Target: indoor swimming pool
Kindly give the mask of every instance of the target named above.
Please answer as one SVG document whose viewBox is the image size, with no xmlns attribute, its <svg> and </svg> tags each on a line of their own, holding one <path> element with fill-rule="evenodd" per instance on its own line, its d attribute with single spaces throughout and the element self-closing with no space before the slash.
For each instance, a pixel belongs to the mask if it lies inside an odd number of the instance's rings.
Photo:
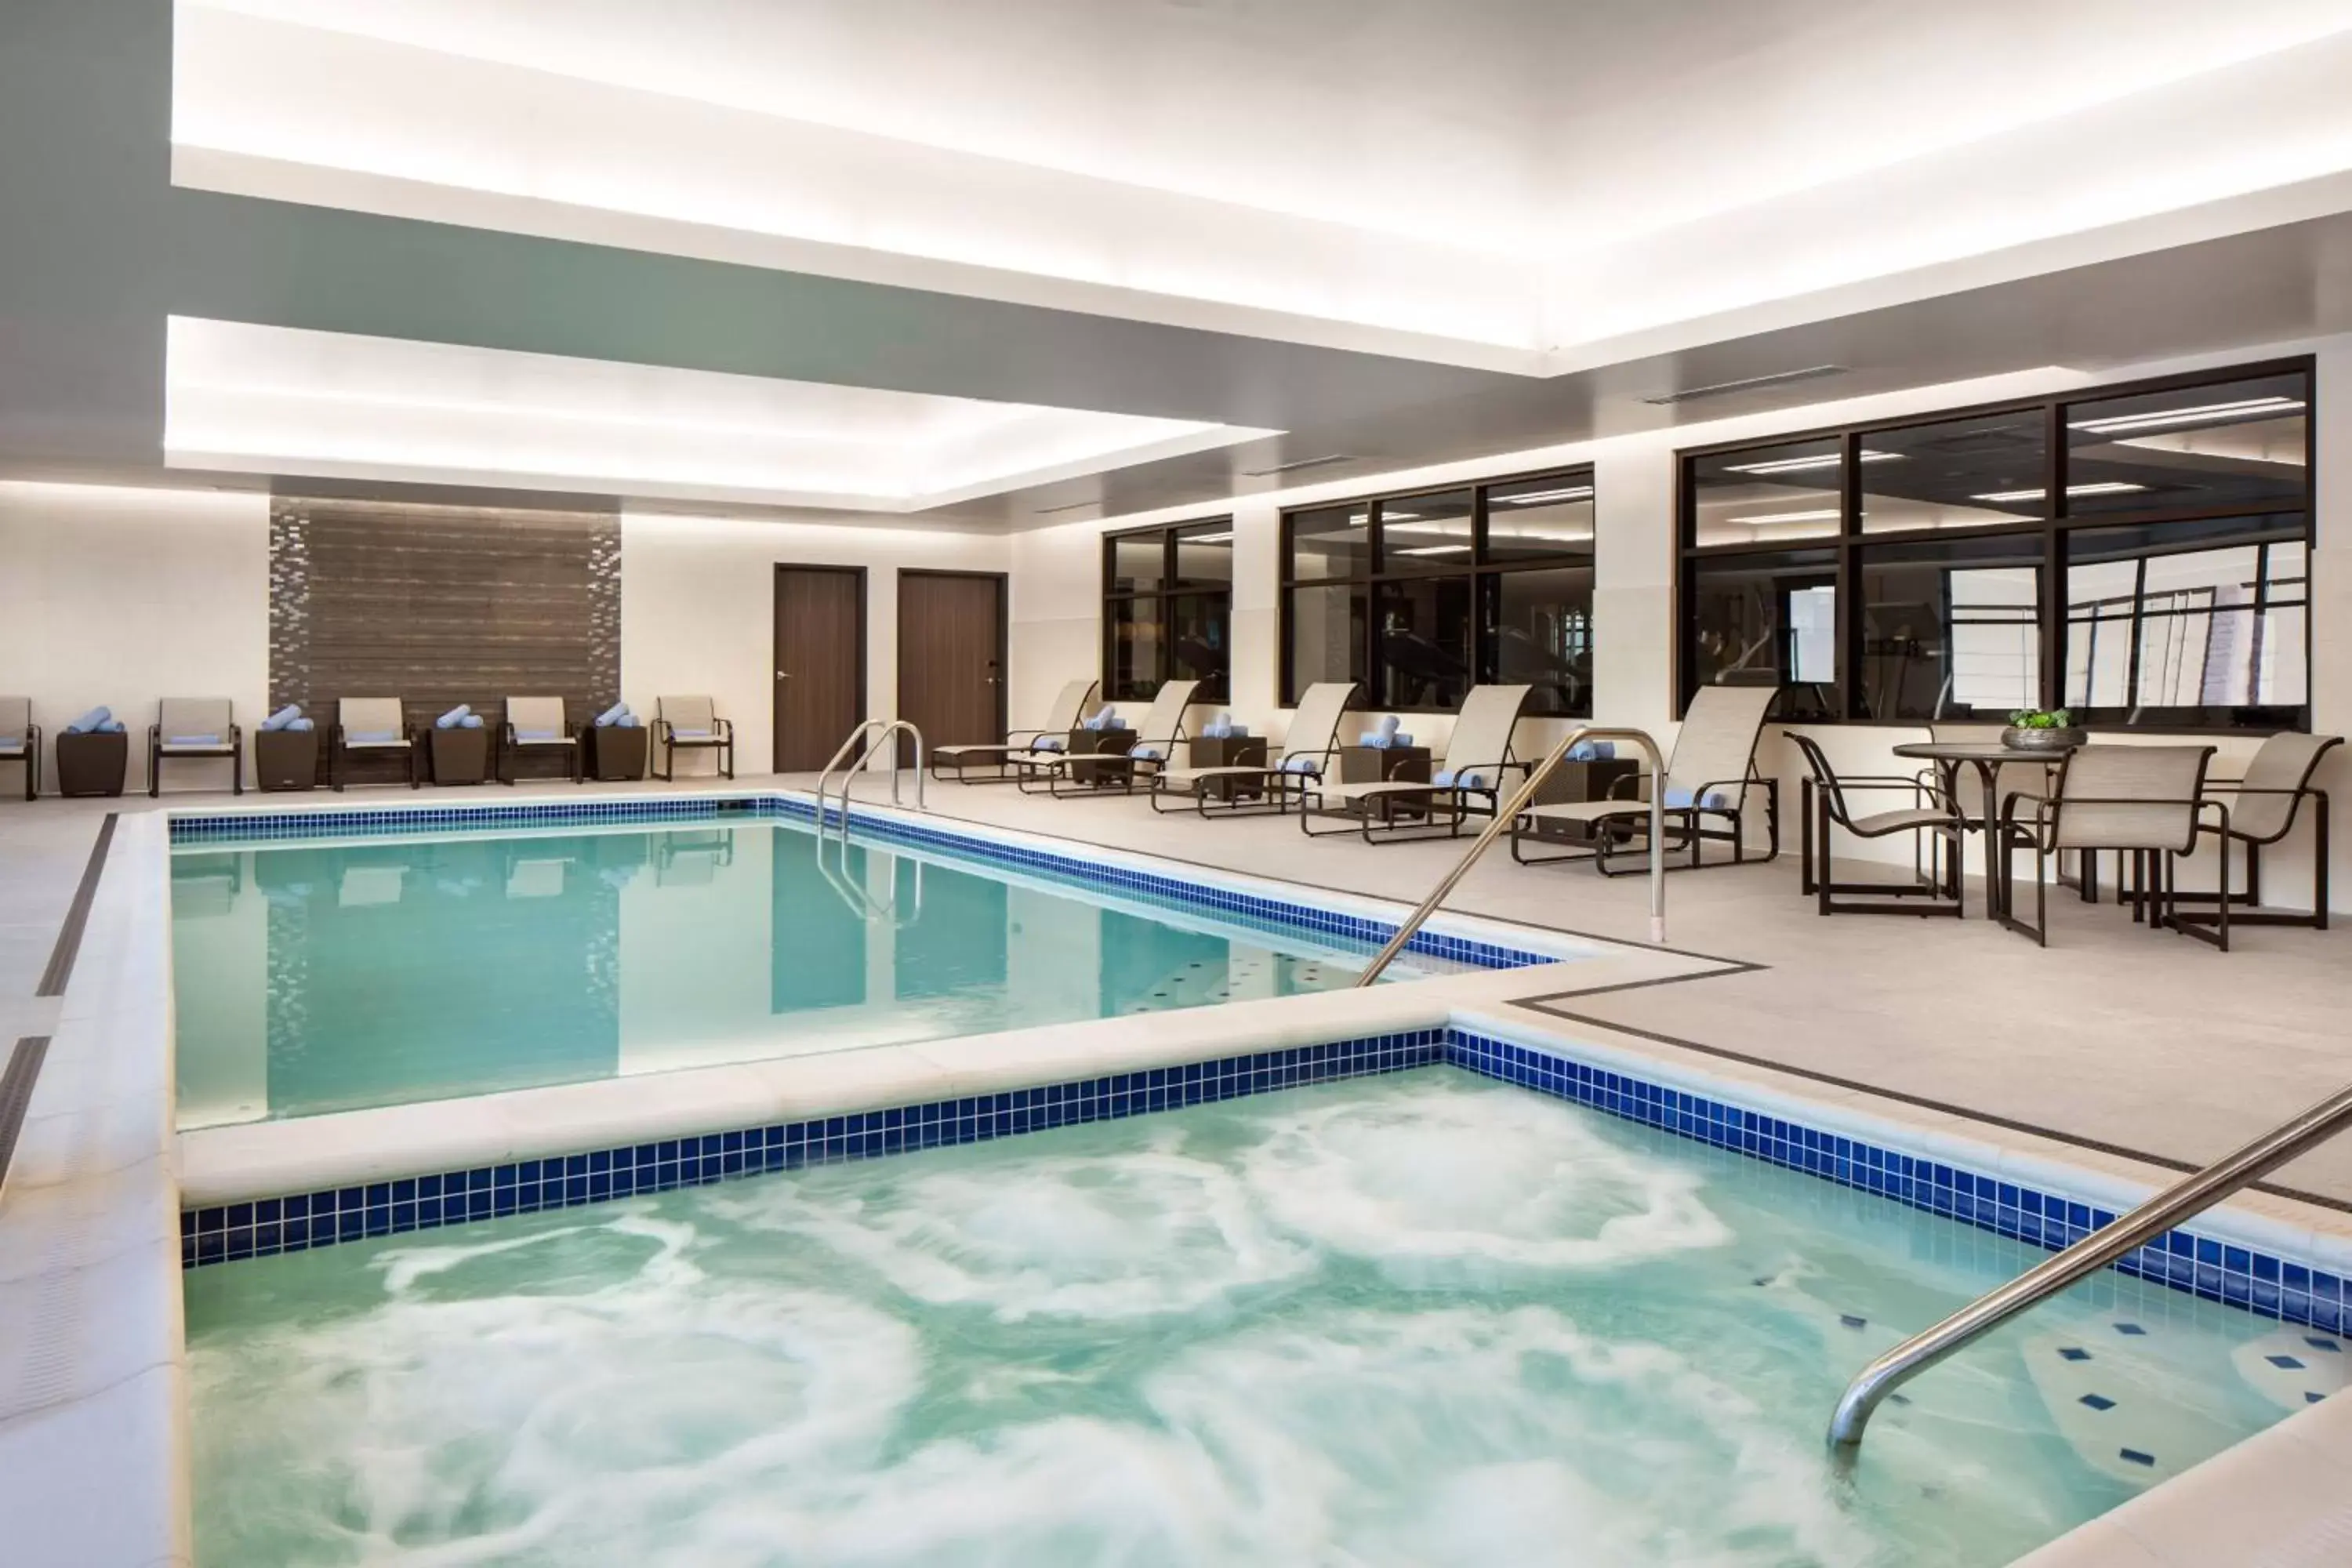
<svg viewBox="0 0 2352 1568">
<path fill-rule="evenodd" d="M 737 816 L 685 822 L 177 845 L 170 858 L 180 1127 L 202 1128 L 730 1063 L 996 1033 L 1023 1027 L 1333 990 L 1351 984 L 1377 943 L 1310 910 L 1136 875 L 1111 888 L 1035 857 L 1009 864 L 989 842 L 876 843 L 774 818 Z M 1416 948 L 1383 978 L 1458 971 L 1461 960 Z M 1553 938 L 1551 952 L 1489 955 L 1482 962 L 1548 962 L 1578 950 Z"/>
<path fill-rule="evenodd" d="M 895 1157 L 840 1163 L 201 1269 L 185 1276 L 198 1561 L 208 1568 L 250 1563 L 1203 1564 L 1536 1563 L 1991 1568 L 2336 1389 L 2346 1357 L 2338 1339 L 2110 1273 L 2084 1283 L 1922 1378 L 1881 1414 L 1850 1477 L 1825 1457 L 1822 1426 L 1843 1381 L 1873 1354 L 2031 1263 L 2036 1248 L 1864 1192 L 1442 1065 Z"/>
</svg>

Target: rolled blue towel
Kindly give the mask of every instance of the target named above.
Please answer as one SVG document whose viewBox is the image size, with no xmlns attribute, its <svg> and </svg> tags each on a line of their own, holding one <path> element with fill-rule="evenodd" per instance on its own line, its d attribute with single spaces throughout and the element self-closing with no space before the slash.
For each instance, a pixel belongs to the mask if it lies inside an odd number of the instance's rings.
<svg viewBox="0 0 2352 1568">
<path fill-rule="evenodd" d="M 625 729 L 635 729 L 643 727 L 641 719 L 632 712 L 625 712 L 623 716 L 615 721 L 614 727 Z"/>
<path fill-rule="evenodd" d="M 594 727 L 610 727 L 615 725 L 629 710 L 626 702 L 617 702 L 596 717 L 593 721 Z"/>
<path fill-rule="evenodd" d="M 1413 743 L 1413 736 L 1407 732 L 1393 732 L 1387 739 L 1387 747 L 1397 749 L 1411 748 Z"/>
<path fill-rule="evenodd" d="M 558 737 L 558 731 L 543 728 L 520 729 L 516 730 L 516 736 L 519 741 L 537 741 L 551 740 Z"/>
<path fill-rule="evenodd" d="M 97 727 L 97 732 L 114 734 L 126 733 L 127 726 L 123 721 L 116 719 L 110 718 Z"/>
<path fill-rule="evenodd" d="M 1038 736 L 1028 748 L 1034 752 L 1061 752 L 1067 751 L 1067 737 L 1056 734 Z"/>
<path fill-rule="evenodd" d="M 165 736 L 166 744 L 184 746 L 215 746 L 221 743 L 221 738 L 213 732 L 200 734 Z"/>
<path fill-rule="evenodd" d="M 1382 715 L 1375 729 L 1383 735 L 1392 735 L 1399 730 L 1401 721 L 1398 716 L 1393 714 Z"/>
<path fill-rule="evenodd" d="M 1092 731 L 1099 731 L 1118 727 L 1118 718 L 1116 709 L 1110 706 L 1106 706 L 1085 721 L 1083 727 Z"/>
<path fill-rule="evenodd" d="M 355 744 L 364 744 L 386 742 L 399 738 L 394 732 L 385 731 L 352 731 L 346 736 L 349 742 Z M 307 729 L 310 727 L 308 720 L 299 720 L 285 726 L 288 730 Z"/>
<path fill-rule="evenodd" d="M 1288 773 L 1318 777 L 1321 777 L 1321 765 L 1318 758 L 1309 755 L 1301 754 L 1286 757 L 1280 766 L 1280 771 Z"/>
<path fill-rule="evenodd" d="M 1706 808 L 1720 809 L 1729 805 L 1725 793 L 1719 790 L 1707 790 L 1703 800 L 1695 801 L 1692 790 L 1678 786 L 1668 786 L 1664 793 L 1664 805 L 1669 808 L 1683 809 L 1691 807 L 1696 804 Z"/>
<path fill-rule="evenodd" d="M 282 726 L 283 730 L 289 732 L 310 732 L 315 730 L 314 721 L 307 717 L 298 716 Z M 394 738 L 385 735 L 385 739 Z"/>
<path fill-rule="evenodd" d="M 79 717 L 65 727 L 65 732 L 79 733 L 101 731 L 111 719 L 110 709 L 101 705 Z"/>
<path fill-rule="evenodd" d="M 458 721 L 456 727 L 471 730 L 478 730 L 485 727 L 485 721 L 482 715 L 467 711 Z"/>
<path fill-rule="evenodd" d="M 1240 739 L 1248 737 L 1251 731 L 1246 725 L 1228 724 L 1223 738 Z"/>
<path fill-rule="evenodd" d="M 266 731 L 276 731 L 289 728 L 294 721 L 302 716 L 299 704 L 289 704 L 267 717 L 259 727 Z"/>
<path fill-rule="evenodd" d="M 452 729 L 463 726 L 466 719 L 471 715 L 469 704 L 460 704 L 438 717 L 434 722 L 437 729 Z"/>
<path fill-rule="evenodd" d="M 1164 749 L 1155 744 L 1139 744 L 1129 749 L 1128 755 L 1132 758 L 1154 761 L 1161 761 L 1165 759 Z"/>
<path fill-rule="evenodd" d="M 1377 748 L 1384 748 L 1385 744 L 1384 737 L 1378 731 L 1368 731 L 1360 733 L 1359 744 L 1365 747 Z"/>
<path fill-rule="evenodd" d="M 1475 769 L 1452 770 L 1442 770 L 1434 775 L 1432 782 L 1437 787 L 1453 787 L 1464 789 L 1483 789 L 1488 787 L 1483 774 Z"/>
</svg>

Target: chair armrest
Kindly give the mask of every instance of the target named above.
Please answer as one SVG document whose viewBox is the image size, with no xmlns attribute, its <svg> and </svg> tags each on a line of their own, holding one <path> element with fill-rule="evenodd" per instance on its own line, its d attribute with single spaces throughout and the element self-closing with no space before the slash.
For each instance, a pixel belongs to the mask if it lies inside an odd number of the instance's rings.
<svg viewBox="0 0 2352 1568">
<path fill-rule="evenodd" d="M 242 742 L 243 730 L 241 725 L 232 723 L 229 727 L 229 742 L 232 748 L 241 746 Z"/>
<path fill-rule="evenodd" d="M 731 719 L 720 717 L 713 717 L 714 731 L 723 732 L 726 738 L 731 741 L 734 728 Z"/>
<path fill-rule="evenodd" d="M 339 721 L 330 726 L 328 733 L 328 742 L 331 748 L 340 748 L 344 744 L 346 734 L 345 726 Z"/>
</svg>

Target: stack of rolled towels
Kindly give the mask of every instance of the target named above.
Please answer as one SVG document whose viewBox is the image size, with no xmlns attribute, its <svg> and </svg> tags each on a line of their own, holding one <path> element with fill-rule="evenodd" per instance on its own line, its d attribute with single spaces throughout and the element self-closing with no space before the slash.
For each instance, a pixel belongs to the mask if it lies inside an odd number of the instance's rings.
<svg viewBox="0 0 2352 1568">
<path fill-rule="evenodd" d="M 1567 760 L 1574 762 L 1586 762 L 1614 759 L 1616 747 L 1612 741 L 1588 741 L 1578 742 L 1568 752 Z"/>
<path fill-rule="evenodd" d="M 462 703 L 439 716 L 435 722 L 435 728 L 442 730 L 467 729 L 479 729 L 486 726 L 483 717 L 471 711 L 470 705 Z"/>
<path fill-rule="evenodd" d="M 1360 733 L 1359 744 L 1377 749 L 1406 748 L 1413 745 L 1413 737 L 1409 733 L 1400 732 L 1398 717 L 1392 714 L 1382 716 L 1375 729 Z"/>
<path fill-rule="evenodd" d="M 1202 732 L 1205 738 L 1223 739 L 1228 738 L 1247 738 L 1249 731 L 1246 726 L 1234 723 L 1228 711 L 1222 711 L 1218 716 L 1204 727 Z"/>
<path fill-rule="evenodd" d="M 126 728 L 122 721 L 114 719 L 109 707 L 102 705 L 89 710 L 64 727 L 64 733 L 123 733 Z"/>
<path fill-rule="evenodd" d="M 264 731 L 282 731 L 307 732 L 315 730 L 314 721 L 303 715 L 299 704 L 289 704 L 269 715 L 259 727 Z M 351 739 L 362 740 L 376 738 L 392 738 L 354 735 Z"/>
<path fill-rule="evenodd" d="M 1118 717 L 1115 707 L 1106 705 L 1099 711 L 1082 721 L 1082 727 L 1090 731 L 1099 731 L 1118 727 Z"/>
<path fill-rule="evenodd" d="M 621 701 L 595 717 L 593 726 L 599 728 L 641 728 L 641 721 L 634 713 L 625 701 Z M 699 735 L 703 731 L 680 730 L 675 732 L 681 735 Z"/>
</svg>

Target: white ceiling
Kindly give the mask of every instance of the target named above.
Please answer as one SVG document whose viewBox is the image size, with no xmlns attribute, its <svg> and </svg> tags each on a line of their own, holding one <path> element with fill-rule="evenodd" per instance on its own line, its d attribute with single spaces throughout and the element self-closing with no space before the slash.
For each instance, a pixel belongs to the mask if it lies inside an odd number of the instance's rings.
<svg viewBox="0 0 2352 1568">
<path fill-rule="evenodd" d="M 2343 193 L 2205 213 L 2194 233 L 2149 222 L 2352 172 L 2352 10 L 2340 0 L 1986 0 L 1939 7 L 1906 0 L 180 0 L 174 93 L 175 179 L 188 185 L 769 266 L 1538 375 L 1831 312 L 2339 209 Z"/>
<path fill-rule="evenodd" d="M 1223 426 L 175 317 L 169 324 L 164 457 L 169 467 L 222 472 L 601 491 L 668 499 L 902 512 L 924 510 L 1014 488 L 1236 444 L 1272 433 Z"/>
</svg>

